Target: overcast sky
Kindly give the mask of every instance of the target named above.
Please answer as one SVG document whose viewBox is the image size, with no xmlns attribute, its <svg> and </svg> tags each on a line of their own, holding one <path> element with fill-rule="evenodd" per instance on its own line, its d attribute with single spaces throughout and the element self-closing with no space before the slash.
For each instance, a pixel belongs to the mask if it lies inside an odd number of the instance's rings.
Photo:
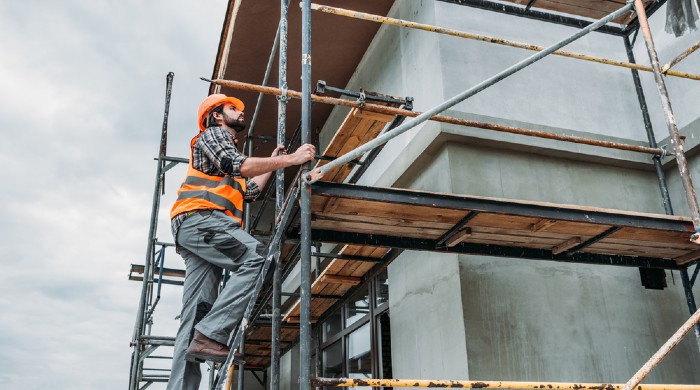
<svg viewBox="0 0 700 390">
<path fill-rule="evenodd" d="M 164 107 L 165 75 L 172 70 L 175 74 L 169 126 L 169 156 L 187 157 L 189 139 L 196 134 L 196 108 L 209 89 L 198 77 L 211 77 L 227 0 L 67 0 L 55 1 L 0 1 L 0 128 L 4 137 L 0 143 L 0 314 L 0 389 L 125 389 L 128 383 L 132 335 L 141 284 L 128 281 L 129 263 L 144 264 L 158 147 Z M 165 285 L 153 327 L 153 335 L 175 335 L 181 288 Z M 163 197 L 158 236 L 161 241 L 172 242 L 167 215 L 174 198 Z M 167 193 L 172 194 L 182 179 L 182 166 L 168 174 Z M 166 257 L 166 267 L 182 268 L 181 258 L 170 251 Z"/>
<path fill-rule="evenodd" d="M 207 95 L 208 85 L 197 78 L 211 76 L 227 0 L 125 0 L 113 1 L 77 0 L 47 1 L 0 1 L 0 128 L 4 137 L 0 144 L 0 205 L 0 389 L 123 389 L 127 386 L 131 351 L 129 347 L 141 284 L 127 280 L 130 263 L 144 263 L 157 153 L 164 108 L 165 75 L 170 71 L 176 73 L 171 107 L 169 156 L 187 156 L 187 142 L 196 132 L 195 116 L 198 103 Z M 175 335 L 180 287 L 165 286 L 163 294 L 171 294 L 153 328 L 154 334 Z M 158 238 L 172 243 L 165 216 L 173 199 L 164 199 Z M 182 269 L 180 257 L 170 253 L 165 265 Z M 175 169 L 168 187 L 179 185 L 182 176 Z"/>
</svg>

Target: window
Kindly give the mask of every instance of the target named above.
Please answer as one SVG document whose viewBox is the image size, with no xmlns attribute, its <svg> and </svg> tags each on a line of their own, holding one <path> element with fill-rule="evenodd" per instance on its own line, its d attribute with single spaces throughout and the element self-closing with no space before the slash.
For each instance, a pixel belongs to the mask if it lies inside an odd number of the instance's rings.
<svg viewBox="0 0 700 390">
<path fill-rule="evenodd" d="M 369 298 L 366 287 L 358 293 L 353 296 L 350 300 L 344 307 L 346 312 L 345 315 L 345 326 L 347 327 L 351 325 L 356 322 L 369 313 Z"/>
<path fill-rule="evenodd" d="M 385 268 L 375 279 L 375 286 L 376 296 L 375 305 L 378 307 L 383 304 L 388 303 L 389 296 L 388 272 Z"/>
<path fill-rule="evenodd" d="M 328 341 L 329 337 L 336 334 L 342 330 L 342 317 L 340 312 L 336 312 L 328 318 L 322 325 L 322 341 Z"/>
<path fill-rule="evenodd" d="M 320 328 L 322 340 L 320 348 L 322 353 L 322 376 L 327 377 L 372 378 L 386 378 L 391 377 L 391 355 L 389 309 L 389 283 L 387 270 L 383 270 L 369 282 L 357 287 L 350 297 L 333 313 L 320 324 Z M 369 390 L 369 387 L 356 387 L 355 390 Z M 327 387 L 326 390 L 335 389 L 341 389 Z"/>
<path fill-rule="evenodd" d="M 339 340 L 327 348 L 323 350 L 323 376 L 329 378 L 338 378 L 343 376 L 343 360 L 342 343 Z M 339 387 L 331 387 L 328 389 L 342 389 Z"/>
</svg>

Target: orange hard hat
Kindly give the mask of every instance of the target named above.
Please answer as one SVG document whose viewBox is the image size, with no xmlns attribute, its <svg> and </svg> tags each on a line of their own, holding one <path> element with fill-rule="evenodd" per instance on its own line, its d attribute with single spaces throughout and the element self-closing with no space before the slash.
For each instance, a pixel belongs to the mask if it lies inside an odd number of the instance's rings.
<svg viewBox="0 0 700 390">
<path fill-rule="evenodd" d="M 204 101 L 200 105 L 198 111 L 198 123 L 201 131 L 206 130 L 205 123 L 211 109 L 223 104 L 231 104 L 235 107 L 240 111 L 244 111 L 244 106 L 243 102 L 239 99 L 234 97 L 229 97 L 223 94 L 213 94 L 204 99 Z"/>
</svg>

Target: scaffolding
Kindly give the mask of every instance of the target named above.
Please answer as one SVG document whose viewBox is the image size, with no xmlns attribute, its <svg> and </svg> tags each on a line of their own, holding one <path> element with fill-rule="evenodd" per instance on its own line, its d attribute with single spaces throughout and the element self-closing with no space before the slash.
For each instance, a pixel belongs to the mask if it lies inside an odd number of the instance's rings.
<svg viewBox="0 0 700 390">
<path fill-rule="evenodd" d="M 670 70 L 700 47 L 700 41 L 661 67 L 646 18 L 665 2 L 619 1 L 619 10 L 593 9 L 578 16 L 590 17 L 606 11 L 596 22 L 562 15 L 555 2 L 537 1 L 440 0 L 447 2 L 579 28 L 576 33 L 548 47 L 538 46 L 312 3 L 308 0 L 301 1 L 302 91 L 287 89 L 288 22 L 289 0 L 281 0 L 279 23 L 262 86 L 223 79 L 225 65 L 215 69 L 212 92 L 224 87 L 260 93 L 244 150 L 252 155 L 255 123 L 263 93 L 274 95 L 278 98 L 277 143 L 292 149 L 298 144 L 313 143 L 311 121 L 312 104 L 342 105 L 352 109 L 344 124 L 352 122 L 355 128 L 341 126 L 331 144 L 335 149 L 302 166 L 286 192 L 283 170 L 277 170 L 274 190 L 275 222 L 267 241 L 266 261 L 243 321 L 231 337 L 231 354 L 225 364 L 211 366 L 210 385 L 212 389 L 230 388 L 234 373 L 233 352 L 262 343 L 271 344 L 269 355 L 249 355 L 259 363 L 239 366 L 238 387 L 243 389 L 243 370 L 263 372 L 262 385 L 279 390 L 281 352 L 298 342 L 300 353 L 300 390 L 326 386 L 507 388 L 633 389 L 692 328 L 700 347 L 700 316 L 692 290 L 698 274 L 700 210 L 664 80 L 665 76 L 700 80 L 698 75 Z M 312 375 L 312 327 L 375 275 L 385 269 L 404 249 L 534 259 L 576 263 L 639 267 L 641 272 L 666 269 L 679 270 L 691 317 L 626 384 L 557 383 L 327 378 Z M 666 215 L 627 212 L 597 208 L 436 193 L 355 185 L 386 142 L 428 120 L 457 125 L 646 154 L 652 156 Z M 330 87 L 321 81 L 314 90 L 311 77 L 311 11 L 377 22 L 535 51 L 531 56 L 424 112 L 413 112 L 411 98 L 390 97 L 364 91 L 356 92 Z M 549 55 L 554 55 L 630 69 L 641 109 L 649 146 L 632 145 L 448 117 L 441 113 Z M 143 282 L 132 342 L 133 349 L 129 389 L 143 389 L 156 382 L 167 382 L 168 376 L 144 367 L 146 360 L 169 358 L 152 354 L 161 346 L 172 346 L 175 338 L 151 335 L 152 320 L 163 284 L 183 284 L 184 271 L 165 267 L 165 250 L 174 245 L 156 240 L 156 224 L 166 171 L 187 159 L 166 156 L 168 110 L 173 78 L 169 73 L 166 85 L 166 103 L 145 263 L 131 266 L 130 279 Z M 628 63 L 561 50 L 564 46 L 593 31 L 623 37 Z M 673 150 L 668 152 L 656 143 L 638 72 L 654 73 Z M 668 153 L 674 154 L 691 218 L 674 216 L 661 159 Z M 301 99 L 301 122 L 293 137 L 286 139 L 286 110 L 289 99 Z M 636 65 L 630 37 L 642 32 L 651 66 Z M 300 269 L 300 294 L 282 293 L 282 282 L 298 262 Z M 265 205 L 274 197 L 271 185 L 255 218 L 248 209 L 246 226 L 254 235 Z M 279 88 L 266 86 L 274 57 L 279 55 Z M 219 52 L 226 58 L 233 22 L 228 14 Z M 280 307 L 282 295 L 301 298 L 283 318 Z M 315 242 L 344 244 L 340 253 L 323 253 Z M 645 389 L 700 389 L 700 385 L 644 385 Z M 342 262 L 358 264 L 359 276 L 343 274 Z M 386 208 L 402 216 L 403 226 L 391 225 Z M 359 204 L 369 211 L 348 218 L 347 210 Z M 510 235 L 495 229 L 500 221 L 516 227 Z M 333 294 L 323 294 L 319 285 L 340 284 Z M 358 98 L 354 101 L 321 95 L 326 91 Z M 261 338 L 256 325 L 271 328 L 268 338 Z M 332 264 L 321 271 L 319 258 L 333 258 Z M 360 137 L 360 143 L 347 143 L 349 136 Z M 316 273 L 312 273 L 312 256 L 317 258 Z M 272 270 L 272 283 L 266 283 L 267 270 Z M 410 213 L 414 208 L 424 209 L 425 213 Z M 555 240 L 544 232 L 560 234 Z M 639 236 L 654 237 L 634 242 Z M 241 2 L 233 4 L 234 14 Z M 385 229 L 394 226 L 395 234 Z"/>
</svg>

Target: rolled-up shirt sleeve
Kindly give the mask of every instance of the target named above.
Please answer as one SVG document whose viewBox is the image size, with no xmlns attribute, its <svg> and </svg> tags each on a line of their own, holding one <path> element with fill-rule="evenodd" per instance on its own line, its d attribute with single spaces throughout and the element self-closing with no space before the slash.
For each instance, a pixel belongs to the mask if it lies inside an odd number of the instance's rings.
<svg viewBox="0 0 700 390">
<path fill-rule="evenodd" d="M 251 179 L 247 179 L 246 182 L 246 190 L 244 194 L 244 197 L 245 201 L 251 202 L 256 200 L 259 196 L 261 194 L 261 190 L 258 185 L 255 181 Z"/>
<path fill-rule="evenodd" d="M 204 131 L 197 142 L 204 156 L 221 172 L 236 177 L 241 177 L 240 168 L 247 157 L 239 152 L 236 147 L 231 136 L 226 130 L 216 127 L 212 127 Z"/>
</svg>

